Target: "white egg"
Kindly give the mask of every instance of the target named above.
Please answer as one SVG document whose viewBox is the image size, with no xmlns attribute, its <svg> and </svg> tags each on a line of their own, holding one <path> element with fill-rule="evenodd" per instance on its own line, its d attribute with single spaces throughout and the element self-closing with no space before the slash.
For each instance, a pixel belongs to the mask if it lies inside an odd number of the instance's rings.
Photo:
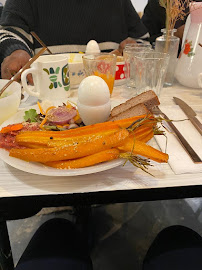
<svg viewBox="0 0 202 270">
<path fill-rule="evenodd" d="M 86 78 L 80 83 L 80 85 L 78 91 L 78 96 L 77 107 L 81 118 L 85 125 L 89 125 L 106 121 L 110 115 L 111 109 L 110 95 L 108 86 L 105 81 L 101 78 L 97 76 L 90 76 Z"/>
<path fill-rule="evenodd" d="M 100 53 L 100 51 L 98 43 L 94 40 L 90 40 L 87 44 L 86 49 L 86 54 L 91 54 Z"/>
<path fill-rule="evenodd" d="M 78 90 L 78 99 L 81 104 L 86 105 L 93 106 L 97 106 L 105 104 L 110 100 L 110 94 L 108 86 L 106 82 L 101 78 L 97 76 L 92 75 L 85 78 L 80 84 Z"/>
<path fill-rule="evenodd" d="M 81 118 L 85 125 L 90 125 L 98 123 L 105 122 L 108 118 L 110 114 L 111 110 L 111 105 L 110 101 L 107 103 L 103 105 L 97 106 L 88 106 L 81 104 L 78 100 L 77 105 L 77 107 Z"/>
</svg>

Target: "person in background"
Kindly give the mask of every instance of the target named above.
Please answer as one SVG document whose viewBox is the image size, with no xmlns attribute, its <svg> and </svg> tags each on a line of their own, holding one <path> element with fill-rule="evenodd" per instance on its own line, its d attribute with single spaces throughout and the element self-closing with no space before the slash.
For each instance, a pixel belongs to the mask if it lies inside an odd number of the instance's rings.
<svg viewBox="0 0 202 270">
<path fill-rule="evenodd" d="M 155 42 L 156 38 L 162 35 L 161 29 L 165 28 L 166 17 L 165 8 L 161 7 L 159 3 L 159 0 L 148 0 L 148 4 L 146 6 L 144 10 L 144 13 L 142 17 L 142 21 L 145 26 L 149 32 L 150 36 L 149 40 L 151 44 Z M 178 20 L 176 23 L 175 27 L 178 31 L 174 34 L 182 40 L 184 29 L 184 25 L 186 21 L 187 16 L 182 20 Z M 188 14 L 189 11 L 188 8 L 184 12 Z"/>
<path fill-rule="evenodd" d="M 134 39 L 147 37 L 147 30 L 141 21 L 130 0 L 102 0 L 98 1 L 88 0 L 84 1 L 80 0 L 62 0 L 58 1 L 52 0 L 7 0 L 3 10 L 0 23 L 1 27 L 0 32 L 0 53 L 1 73 L 1 77 L 5 79 L 9 79 L 28 61 L 30 57 L 40 49 L 40 45 L 30 34 L 31 31 L 35 32 L 40 38 L 50 49 L 54 53 L 60 53 L 85 51 L 86 44 L 93 39 L 97 41 L 101 50 L 119 50 L 114 52 L 120 53 L 125 43 L 129 37 Z"/>
</svg>

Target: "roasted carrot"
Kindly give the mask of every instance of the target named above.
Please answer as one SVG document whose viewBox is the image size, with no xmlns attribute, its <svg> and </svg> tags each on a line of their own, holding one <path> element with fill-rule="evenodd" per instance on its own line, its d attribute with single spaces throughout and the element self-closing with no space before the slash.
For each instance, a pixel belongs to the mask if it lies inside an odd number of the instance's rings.
<svg viewBox="0 0 202 270">
<path fill-rule="evenodd" d="M 17 124 L 9 125 L 5 127 L 2 128 L 0 132 L 3 133 L 9 133 L 9 132 L 21 130 L 23 127 L 24 126 L 20 123 Z"/>
<path fill-rule="evenodd" d="M 133 122 L 139 119 L 145 118 L 144 114 L 143 116 L 138 116 L 126 119 L 116 121 L 112 122 L 107 122 L 81 127 L 76 129 L 72 129 L 63 131 L 30 131 L 26 132 L 26 136 L 34 136 L 39 137 L 37 136 L 43 137 L 41 136 L 47 137 L 51 136 L 58 137 L 71 137 L 79 135 L 83 135 L 108 129 L 110 129 L 117 125 L 121 127 L 126 127 L 130 126 Z M 145 119 L 144 123 L 145 127 L 147 125 L 153 127 L 156 123 L 156 121 L 152 116 L 151 119 Z M 137 128 L 139 129 L 143 127 L 142 126 Z"/>
<path fill-rule="evenodd" d="M 74 159 L 82 157 L 89 155 L 115 147 L 122 143 L 129 135 L 129 132 L 125 129 L 121 129 L 112 134 L 104 136 L 100 138 L 94 138 L 91 140 L 73 145 L 61 147 L 61 148 L 50 148 L 28 149 L 30 148 L 22 149 L 16 149 L 14 148 L 10 150 L 10 156 L 22 159 L 28 161 L 42 162 L 43 163 L 51 161 L 56 161 L 63 160 Z"/>
<path fill-rule="evenodd" d="M 134 141 L 134 139 L 140 141 L 145 142 L 145 143 L 149 141 L 154 135 L 153 130 L 148 130 L 143 133 L 140 133 L 136 134 L 132 137 L 133 139 L 133 143 Z"/>
<path fill-rule="evenodd" d="M 143 136 L 136 139 L 140 141 L 141 141 L 145 143 L 146 143 L 152 139 L 154 135 L 153 131 L 152 131 L 149 133 L 145 136 Z"/>
<path fill-rule="evenodd" d="M 28 148 L 30 144 L 39 144 L 44 147 L 61 146 L 68 144 L 68 145 L 77 142 L 84 142 L 90 139 L 92 139 L 92 137 L 108 135 L 109 134 L 120 130 L 120 127 L 117 125 L 115 125 L 111 128 L 107 128 L 103 130 L 97 129 L 92 132 L 93 131 L 86 132 L 86 134 L 82 135 L 71 135 L 59 137 L 59 136 L 52 135 L 54 136 L 40 136 L 40 133 L 36 133 L 39 135 L 37 136 L 33 136 L 33 133 L 35 134 L 35 132 L 30 133 L 31 132 L 23 132 L 17 135 L 16 138 L 16 143 L 17 141 L 19 145 L 27 146 Z M 57 131 L 56 134 L 57 135 Z"/>
<path fill-rule="evenodd" d="M 45 165 L 56 168 L 61 169 L 70 169 L 81 168 L 91 166 L 107 161 L 113 160 L 119 158 L 119 150 L 114 148 L 112 149 L 110 149 L 103 151 L 84 157 L 76 159 L 64 161 L 58 161 L 45 163 Z"/>
<path fill-rule="evenodd" d="M 137 140 L 131 141 L 133 140 L 126 140 L 125 143 L 118 147 L 119 150 L 125 152 L 131 152 L 136 155 L 140 155 L 158 162 L 160 163 L 167 162 L 168 160 L 168 155 L 150 146 L 143 142 Z"/>
</svg>

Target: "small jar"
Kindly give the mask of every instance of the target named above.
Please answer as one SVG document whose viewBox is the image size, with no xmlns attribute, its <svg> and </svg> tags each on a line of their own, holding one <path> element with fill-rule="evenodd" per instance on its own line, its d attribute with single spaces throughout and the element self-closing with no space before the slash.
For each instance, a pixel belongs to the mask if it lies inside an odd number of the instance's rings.
<svg viewBox="0 0 202 270">
<path fill-rule="evenodd" d="M 175 74 L 175 70 L 177 63 L 177 57 L 179 46 L 180 39 L 178 37 L 174 36 L 174 33 L 178 30 L 174 29 L 170 30 L 163 29 L 160 31 L 164 34 L 163 35 L 157 38 L 155 44 L 155 51 L 159 52 L 163 52 L 168 53 L 170 58 L 169 61 L 167 72 L 166 74 L 164 86 L 172 86 L 173 84 Z M 168 41 L 167 44 L 166 46 L 166 41 Z"/>
</svg>

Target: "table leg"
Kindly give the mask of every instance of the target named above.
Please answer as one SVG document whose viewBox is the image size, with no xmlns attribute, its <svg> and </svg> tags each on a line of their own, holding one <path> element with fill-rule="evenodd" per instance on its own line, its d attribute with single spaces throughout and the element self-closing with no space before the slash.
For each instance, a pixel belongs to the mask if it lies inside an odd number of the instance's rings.
<svg viewBox="0 0 202 270">
<path fill-rule="evenodd" d="M 6 221 L 4 220 L 2 221 L 1 219 L 0 224 L 0 270 L 12 270 L 14 269 L 14 265 L 13 261 L 11 248 L 10 243 L 7 226 Z"/>
</svg>

